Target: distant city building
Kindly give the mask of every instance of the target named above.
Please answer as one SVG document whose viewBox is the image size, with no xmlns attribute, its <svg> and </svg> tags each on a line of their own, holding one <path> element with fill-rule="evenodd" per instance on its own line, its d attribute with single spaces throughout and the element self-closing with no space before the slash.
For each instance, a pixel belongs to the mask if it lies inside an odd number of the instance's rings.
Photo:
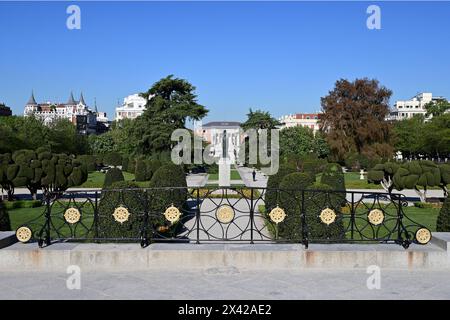
<svg viewBox="0 0 450 320">
<path fill-rule="evenodd" d="M 0 103 L 0 116 L 11 116 L 12 114 L 12 112 L 10 108 L 3 103 Z"/>
<path fill-rule="evenodd" d="M 210 122 L 203 125 L 196 125 L 194 129 L 194 134 L 200 137 L 205 141 L 212 145 L 210 155 L 217 158 L 221 157 L 223 150 L 223 144 L 222 146 L 224 130 L 226 132 L 226 136 L 228 148 L 228 158 L 230 159 L 231 163 L 235 163 L 238 155 L 240 146 L 243 139 L 243 132 L 240 131 L 240 122 L 224 121 L 216 121 L 214 122 Z"/>
<path fill-rule="evenodd" d="M 300 126 L 307 127 L 313 130 L 314 133 L 319 130 L 319 125 L 320 113 L 309 113 L 307 114 L 299 113 L 295 114 L 283 116 L 278 119 L 281 124 L 280 129 L 291 127 Z"/>
<path fill-rule="evenodd" d="M 24 116 L 33 116 L 42 121 L 45 125 L 49 125 L 56 120 L 61 119 L 67 119 L 77 127 L 77 131 L 81 134 L 90 134 L 97 133 L 97 117 L 99 113 L 97 110 L 93 111 L 87 106 L 82 93 L 80 94 L 80 98 L 77 102 L 71 93 L 67 102 L 68 103 L 59 103 L 51 102 L 37 103 L 33 91 L 31 96 L 25 106 L 24 112 Z"/>
<path fill-rule="evenodd" d="M 425 116 L 426 112 L 425 105 L 433 101 L 438 101 L 446 98 L 440 97 L 433 97 L 432 93 L 420 93 L 415 96 L 409 100 L 402 100 L 396 101 L 387 119 L 388 120 L 400 120 L 409 119 L 413 117 L 414 115 L 419 114 Z"/>
<path fill-rule="evenodd" d="M 147 100 L 138 94 L 134 94 L 128 96 L 124 98 L 123 104 L 119 107 L 116 108 L 115 120 L 130 119 L 134 119 L 143 114 L 146 108 Z"/>
</svg>

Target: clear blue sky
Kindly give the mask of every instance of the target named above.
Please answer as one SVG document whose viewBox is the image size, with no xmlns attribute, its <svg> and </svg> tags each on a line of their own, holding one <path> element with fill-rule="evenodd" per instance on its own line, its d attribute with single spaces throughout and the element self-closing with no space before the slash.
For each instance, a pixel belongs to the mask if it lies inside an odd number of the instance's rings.
<svg viewBox="0 0 450 320">
<path fill-rule="evenodd" d="M 91 106 L 96 96 L 98 106 L 112 118 L 118 100 L 129 94 L 146 90 L 156 81 L 169 74 L 187 79 L 196 86 L 199 102 L 211 110 L 206 120 L 243 120 L 250 107 L 268 110 L 275 116 L 298 112 L 312 112 L 320 109 L 320 97 L 325 96 L 339 78 L 373 77 L 395 92 L 391 100 L 410 98 L 419 91 L 428 91 L 450 98 L 450 2 L 416 2 L 378 3 L 382 11 L 382 30 L 370 30 L 366 28 L 366 7 L 377 2 L 285 2 L 281 3 L 267 2 L 133 2 L 80 2 L 82 25 L 81 30 L 67 30 L 66 25 L 66 7 L 73 2 L 58 2 L 16 3 L 0 2 L 0 100 L 12 107 L 14 114 L 21 114 L 33 88 L 38 101 L 51 100 L 66 101 L 72 89 L 77 97 L 82 90 L 87 101 Z"/>
</svg>

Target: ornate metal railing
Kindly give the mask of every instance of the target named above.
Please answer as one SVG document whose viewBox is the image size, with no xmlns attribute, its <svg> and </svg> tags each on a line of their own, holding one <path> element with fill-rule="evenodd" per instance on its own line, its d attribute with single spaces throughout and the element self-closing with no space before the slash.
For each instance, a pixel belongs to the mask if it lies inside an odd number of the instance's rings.
<svg viewBox="0 0 450 320">
<path fill-rule="evenodd" d="M 46 195 L 45 207 L 41 214 L 15 231 L 20 242 L 36 241 L 42 247 L 56 241 L 78 241 L 82 242 L 117 241 L 140 242 L 142 248 L 153 242 L 178 242 L 201 243 L 213 242 L 278 243 L 303 243 L 307 248 L 309 243 L 344 243 L 348 242 L 397 243 L 407 248 L 411 243 L 426 244 L 431 240 L 431 232 L 424 226 L 408 218 L 404 212 L 405 199 L 401 194 L 391 195 L 386 193 L 319 190 L 288 190 L 244 187 L 240 188 L 160 188 L 67 192 L 61 195 Z"/>
</svg>

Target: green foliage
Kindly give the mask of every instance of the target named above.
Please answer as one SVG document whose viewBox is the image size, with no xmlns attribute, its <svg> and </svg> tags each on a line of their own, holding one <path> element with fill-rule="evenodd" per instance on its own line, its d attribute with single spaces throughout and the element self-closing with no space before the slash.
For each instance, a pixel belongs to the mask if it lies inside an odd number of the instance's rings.
<svg viewBox="0 0 450 320">
<path fill-rule="evenodd" d="M 296 172 L 296 169 L 289 166 L 280 166 L 277 173 L 269 176 L 267 183 L 267 190 L 265 196 L 265 206 L 269 211 L 276 207 L 279 201 L 279 193 L 277 190 L 281 182 L 286 175 Z"/>
<path fill-rule="evenodd" d="M 128 157 L 124 156 L 122 159 L 122 165 L 121 163 L 122 169 L 122 171 L 127 171 L 128 169 L 130 159 Z"/>
<path fill-rule="evenodd" d="M 135 174 L 135 181 L 146 181 L 147 176 L 147 166 L 144 160 L 139 159 L 136 161 Z"/>
<path fill-rule="evenodd" d="M 244 130 L 253 129 L 273 129 L 280 125 L 281 123 L 276 119 L 271 116 L 269 112 L 267 112 L 260 110 L 252 111 L 252 109 L 250 109 L 248 114 L 247 115 L 247 119 L 243 124 L 242 122 L 241 126 Z"/>
<path fill-rule="evenodd" d="M 98 154 L 107 154 L 113 152 L 115 144 L 113 139 L 110 133 L 106 131 L 106 133 L 99 135 L 90 135 L 88 138 L 89 148 L 91 152 L 92 153 L 97 155 Z"/>
<path fill-rule="evenodd" d="M 175 78 L 171 75 L 156 82 L 147 92 L 140 94 L 148 100 L 145 111 L 143 115 L 135 119 L 132 129 L 132 134 L 136 142 L 136 153 L 143 154 L 152 154 L 160 152 L 170 152 L 172 146 L 171 135 L 174 130 L 182 128 L 186 128 L 186 123 L 187 119 L 198 120 L 202 119 L 207 114 L 208 110 L 203 106 L 197 103 L 197 97 L 194 92 L 196 88 L 184 79 Z"/>
<path fill-rule="evenodd" d="M 345 183 L 344 174 L 340 165 L 336 163 L 331 163 L 327 164 L 322 174 L 320 182 L 329 186 L 334 190 L 344 190 L 345 192 Z"/>
<path fill-rule="evenodd" d="M 443 114 L 448 110 L 450 110 L 450 102 L 445 99 L 438 99 L 440 100 L 428 102 L 425 106 L 425 108 L 427 111 L 426 115 L 428 116 L 432 115 L 433 117 L 437 117 Z"/>
<path fill-rule="evenodd" d="M 16 200 L 14 201 L 5 201 L 3 202 L 4 206 L 7 210 L 10 210 L 20 208 L 34 208 L 42 206 L 42 202 L 39 200 Z"/>
<path fill-rule="evenodd" d="M 11 225 L 8 212 L 6 208 L 4 206 L 2 201 L 0 199 L 0 231 L 10 231 L 11 229 Z"/>
<path fill-rule="evenodd" d="M 168 206 L 173 205 L 181 210 L 187 198 L 187 192 L 188 192 L 185 174 L 181 166 L 179 166 L 172 164 L 162 165 L 154 174 L 149 184 L 149 188 L 158 188 L 155 190 L 149 190 L 150 204 L 149 208 L 152 213 L 156 215 L 159 213 L 163 213 Z M 157 221 L 162 224 L 164 220 L 162 217 L 154 221 Z M 164 188 L 173 187 L 169 189 Z"/>
<path fill-rule="evenodd" d="M 443 205 L 439 213 L 436 226 L 436 231 L 441 232 L 450 232 L 450 197 L 447 197 L 445 200 Z"/>
<path fill-rule="evenodd" d="M 115 152 L 111 152 L 104 155 L 103 159 L 103 163 L 106 165 L 111 166 L 115 166 L 113 167 L 120 166 L 122 163 L 122 157 L 119 153 Z"/>
<path fill-rule="evenodd" d="M 125 180 L 123 174 L 121 170 L 117 168 L 112 168 L 108 170 L 105 176 L 103 188 L 106 188 L 110 186 L 114 183 Z"/>
<path fill-rule="evenodd" d="M 145 212 L 145 206 L 146 198 L 145 193 L 141 190 L 137 184 L 127 181 L 114 182 L 110 187 L 108 187 L 102 191 L 102 197 L 99 204 L 98 211 L 99 215 L 98 226 L 99 237 L 106 238 L 138 238 L 140 235 L 140 230 Z M 130 214 L 128 221 L 121 223 L 115 221 L 113 214 L 115 209 L 120 206 L 125 206 L 128 210 Z"/>
<path fill-rule="evenodd" d="M 77 159 L 80 160 L 85 167 L 88 172 L 94 172 L 96 169 L 96 160 L 95 156 L 91 155 L 80 155 L 82 156 L 78 156 Z"/>
<path fill-rule="evenodd" d="M 130 173 L 135 173 L 136 164 L 136 160 L 134 158 L 130 158 L 128 164 L 128 166 L 126 171 Z"/>
<path fill-rule="evenodd" d="M 325 157 L 328 155 L 329 151 L 328 145 L 321 134 L 314 135 L 313 131 L 311 128 L 299 126 L 289 127 L 285 128 L 280 131 L 280 157 L 285 159 L 293 156 L 303 158 L 308 156 L 312 153 L 321 157 Z"/>
<path fill-rule="evenodd" d="M 344 226 L 343 223 L 341 209 L 342 197 L 338 194 L 330 192 L 333 188 L 325 184 L 316 183 L 311 186 L 312 189 L 322 191 L 320 192 L 305 192 L 305 204 L 306 220 L 308 228 L 308 238 L 313 240 L 318 239 L 322 240 L 331 239 L 340 239 L 345 238 Z M 326 208 L 330 208 L 334 210 L 336 214 L 336 221 L 328 225 L 323 223 L 320 218 L 320 212 Z"/>
<path fill-rule="evenodd" d="M 438 186 L 441 180 L 440 171 L 437 165 L 430 161 L 412 161 L 401 165 L 394 175 L 393 178 L 394 185 L 397 190 L 410 189 L 416 188 L 416 186 L 429 187 Z"/>
</svg>

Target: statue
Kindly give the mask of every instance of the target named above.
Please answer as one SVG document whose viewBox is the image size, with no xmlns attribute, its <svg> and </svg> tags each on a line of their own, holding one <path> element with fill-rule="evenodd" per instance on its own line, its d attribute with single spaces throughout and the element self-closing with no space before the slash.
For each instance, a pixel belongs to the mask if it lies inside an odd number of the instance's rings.
<svg viewBox="0 0 450 320">
<path fill-rule="evenodd" d="M 228 149 L 227 144 L 227 137 L 226 130 L 223 131 L 222 140 L 222 158 L 227 158 L 227 153 Z"/>
</svg>

